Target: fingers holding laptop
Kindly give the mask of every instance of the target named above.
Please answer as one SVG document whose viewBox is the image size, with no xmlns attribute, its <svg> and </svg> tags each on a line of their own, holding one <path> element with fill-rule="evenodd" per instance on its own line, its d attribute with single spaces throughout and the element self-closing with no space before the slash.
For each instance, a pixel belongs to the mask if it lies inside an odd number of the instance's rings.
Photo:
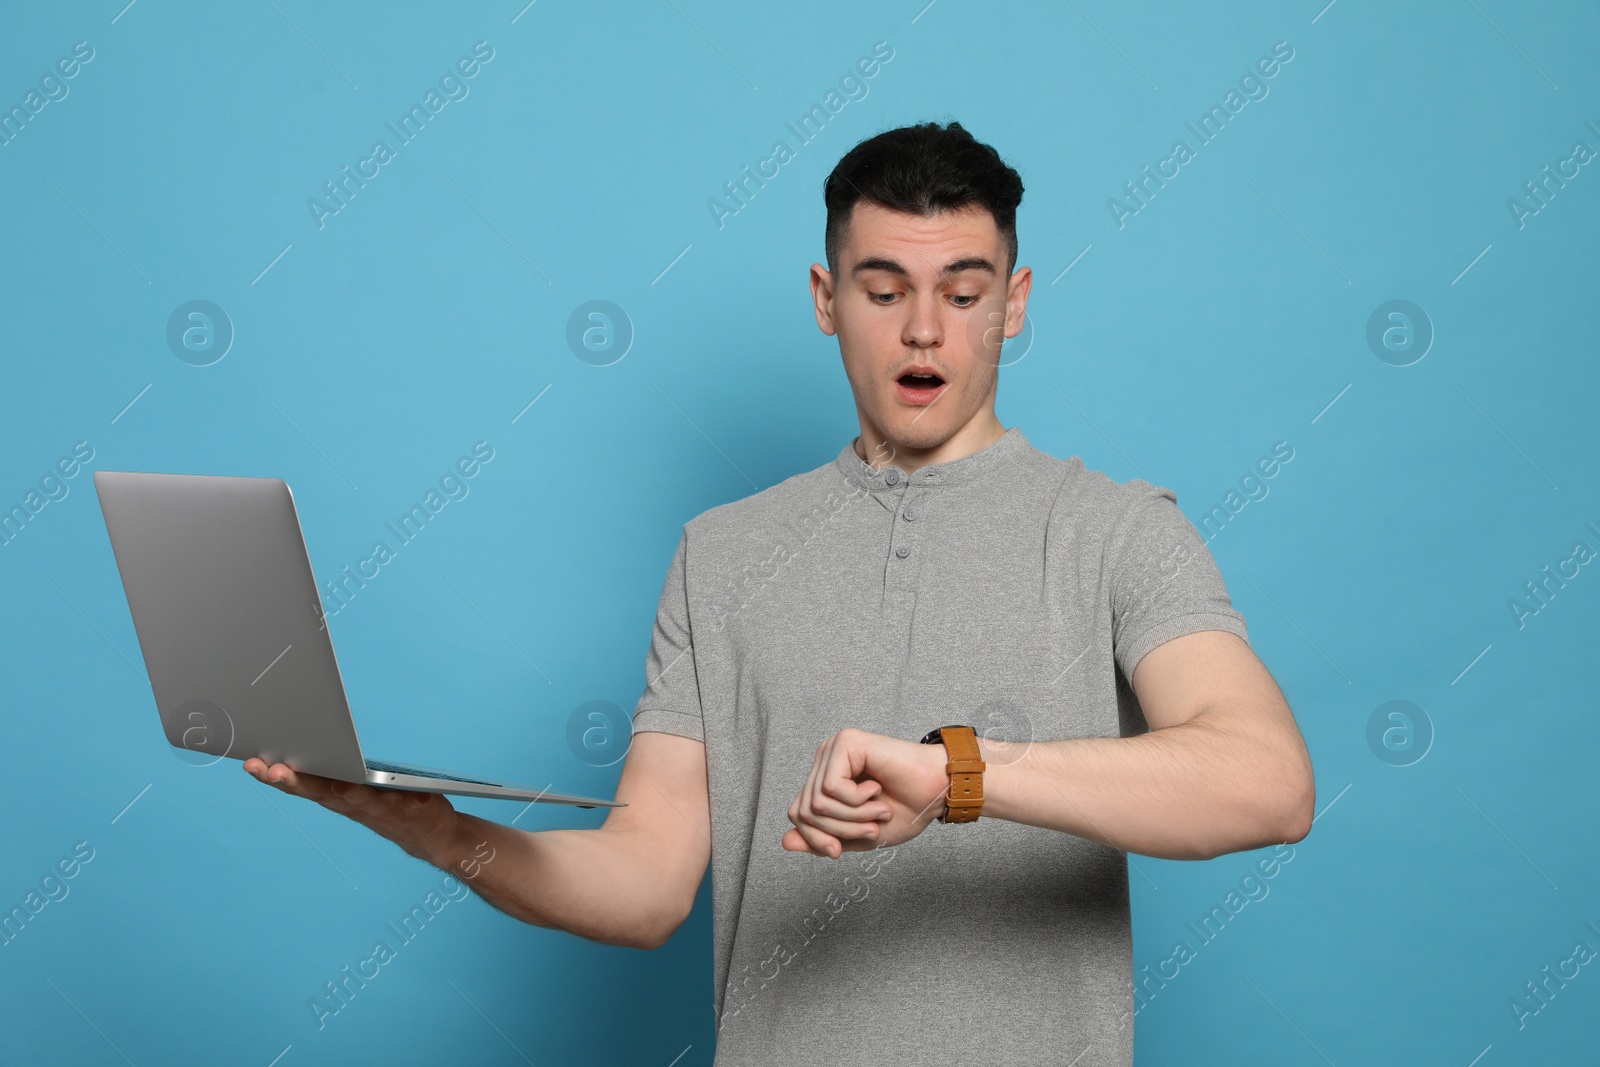
<svg viewBox="0 0 1600 1067">
<path fill-rule="evenodd" d="M 425 844 L 455 820 L 455 810 L 446 797 L 435 793 L 384 789 L 300 772 L 283 763 L 268 765 L 257 756 L 244 761 L 244 770 L 260 781 L 283 791 L 318 803 L 365 826 L 393 841 L 415 857 L 421 855 Z"/>
</svg>

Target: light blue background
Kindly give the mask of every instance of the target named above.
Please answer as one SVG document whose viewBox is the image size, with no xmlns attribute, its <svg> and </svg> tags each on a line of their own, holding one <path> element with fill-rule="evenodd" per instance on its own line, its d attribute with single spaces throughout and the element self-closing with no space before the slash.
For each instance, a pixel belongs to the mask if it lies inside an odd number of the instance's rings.
<svg viewBox="0 0 1600 1067">
<path fill-rule="evenodd" d="M 330 6 L 292 0 L 223 5 L 111 2 L 5 12 L 0 33 L 0 105 L 9 110 L 81 39 L 95 56 L 0 152 L 1 505 L 9 510 L 81 439 L 102 468 L 284 476 L 294 488 L 319 575 L 352 563 L 478 439 L 497 457 L 331 624 L 368 752 L 609 796 L 619 768 L 586 764 L 566 743 L 568 715 L 591 699 L 633 708 L 661 580 L 683 521 L 830 460 L 857 429 L 835 341 L 816 329 L 804 278 L 823 252 L 822 178 L 857 140 L 910 121 L 958 119 L 1023 173 L 1020 261 L 1035 268 L 1032 349 L 1001 375 L 998 414 L 1046 452 L 1171 487 L 1196 523 L 1280 440 L 1295 456 L 1209 543 L 1255 643 L 1293 705 L 1317 765 L 1320 816 L 1291 863 L 1137 1014 L 1138 1064 L 1567 1064 L 1592 1056 L 1600 970 L 1588 965 L 1520 1028 L 1509 1003 L 1583 941 L 1600 950 L 1595 661 L 1600 568 L 1586 566 L 1520 629 L 1507 601 L 1583 542 L 1598 550 L 1595 309 L 1600 163 L 1590 163 L 1520 228 L 1506 202 L 1581 140 L 1600 150 L 1600 13 L 1592 4 L 1430 3 L 1232 3 L 1224 13 L 1175 5 L 911 3 L 762 6 L 698 0 Z M 661 951 L 624 950 L 517 923 L 475 899 L 450 905 L 320 1032 L 306 1004 L 441 878 L 351 822 L 257 785 L 232 761 L 199 770 L 173 757 L 163 738 L 88 472 L 0 550 L 3 851 L 0 908 L 10 910 L 81 840 L 95 855 L 0 954 L 0 1060 L 18 1063 L 708 1063 L 714 1052 L 707 878 L 694 916 Z M 1201 864 L 1131 857 L 1136 968 L 1155 967 L 1257 858 L 1234 854 Z M 495 58 L 321 230 L 306 204 L 481 39 Z M 1281 40 L 1295 57 L 1121 229 L 1107 204 Z M 894 58 L 721 229 L 706 204 L 826 94 L 880 40 Z M 196 368 L 167 347 L 167 318 L 193 298 L 220 304 L 237 334 L 225 359 Z M 566 345 L 568 315 L 593 298 L 623 307 L 637 335 L 625 359 L 594 367 Z M 1394 298 L 1420 304 L 1437 334 L 1420 362 L 1394 367 L 1366 345 L 1368 316 Z M 1424 759 L 1394 767 L 1368 746 L 1368 718 L 1395 698 L 1423 708 L 1435 736 Z M 524 829 L 596 826 L 603 814 L 541 805 L 518 818 Z M 462 800 L 463 810 L 509 820 L 517 806 Z"/>
</svg>

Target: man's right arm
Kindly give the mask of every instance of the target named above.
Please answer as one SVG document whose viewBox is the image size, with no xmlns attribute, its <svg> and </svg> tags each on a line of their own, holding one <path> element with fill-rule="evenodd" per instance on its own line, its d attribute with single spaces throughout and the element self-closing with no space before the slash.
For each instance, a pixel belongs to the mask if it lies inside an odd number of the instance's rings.
<svg viewBox="0 0 1600 1067">
<path fill-rule="evenodd" d="M 628 806 L 609 809 L 604 823 L 596 829 L 527 831 L 456 811 L 443 795 L 383 789 L 298 773 L 284 764 L 265 765 L 259 758 L 246 761 L 245 770 L 269 785 L 314 801 L 379 833 L 409 853 L 461 878 L 489 903 L 518 919 L 604 943 L 649 949 L 663 944 L 689 914 L 710 857 L 710 815 L 705 749 L 703 742 L 651 730 L 634 734 L 614 798 Z"/>
</svg>

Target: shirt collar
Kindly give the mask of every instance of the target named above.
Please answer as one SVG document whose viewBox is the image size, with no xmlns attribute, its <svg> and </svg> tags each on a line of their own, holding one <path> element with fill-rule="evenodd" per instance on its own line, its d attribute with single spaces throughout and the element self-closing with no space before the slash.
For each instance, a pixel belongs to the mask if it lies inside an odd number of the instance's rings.
<svg viewBox="0 0 1600 1067">
<path fill-rule="evenodd" d="M 1012 426 L 992 443 L 978 451 L 951 461 L 924 466 L 909 474 L 903 469 L 892 464 L 874 468 L 855 453 L 856 437 L 843 447 L 836 460 L 836 466 L 852 484 L 871 490 L 897 489 L 907 484 L 920 487 L 958 485 L 992 477 L 1003 465 L 1019 456 L 1030 445 L 1019 428 Z"/>
</svg>

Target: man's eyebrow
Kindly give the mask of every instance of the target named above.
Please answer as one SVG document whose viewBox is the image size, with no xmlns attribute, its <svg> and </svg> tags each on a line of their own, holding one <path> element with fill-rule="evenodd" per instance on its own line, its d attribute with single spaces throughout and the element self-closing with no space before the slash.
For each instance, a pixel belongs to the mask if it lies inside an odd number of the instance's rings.
<svg viewBox="0 0 1600 1067">
<path fill-rule="evenodd" d="M 877 270 L 905 277 L 910 275 L 905 267 L 894 259 L 878 256 L 869 256 L 856 262 L 851 269 L 852 275 L 868 271 Z M 969 256 L 949 262 L 941 271 L 941 275 L 948 275 L 967 270 L 982 270 L 994 275 L 998 273 L 992 262 L 981 256 Z"/>
</svg>

